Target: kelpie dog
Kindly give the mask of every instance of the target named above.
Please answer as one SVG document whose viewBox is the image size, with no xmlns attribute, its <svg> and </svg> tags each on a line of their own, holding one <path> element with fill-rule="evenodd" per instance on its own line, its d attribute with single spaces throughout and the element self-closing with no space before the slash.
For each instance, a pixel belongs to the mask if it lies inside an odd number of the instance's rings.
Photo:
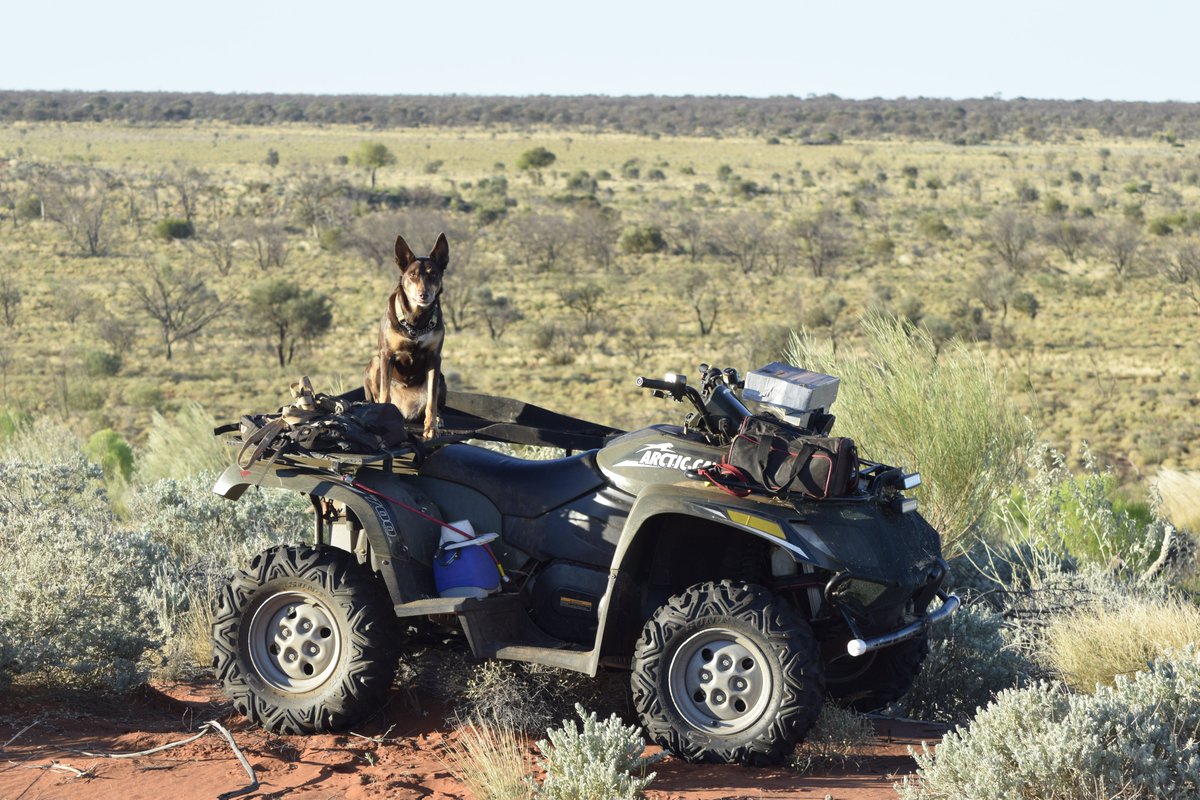
<svg viewBox="0 0 1200 800">
<path fill-rule="evenodd" d="M 366 400 L 396 405 L 407 420 L 416 421 L 424 411 L 424 436 L 427 440 L 434 435 L 438 413 L 445 400 L 445 381 L 441 371 L 441 352 L 446 333 L 439 302 L 444 273 L 448 264 L 448 244 L 443 232 L 427 257 L 415 256 L 403 238 L 398 235 L 395 245 L 395 259 L 400 273 L 398 285 L 389 298 L 387 310 L 380 322 L 377 353 L 370 362 L 364 378 Z"/>
</svg>

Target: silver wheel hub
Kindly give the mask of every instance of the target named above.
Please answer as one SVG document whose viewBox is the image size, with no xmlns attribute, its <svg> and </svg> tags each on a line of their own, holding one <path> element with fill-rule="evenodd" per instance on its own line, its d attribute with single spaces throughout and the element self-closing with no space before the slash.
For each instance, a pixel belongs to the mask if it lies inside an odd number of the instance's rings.
<svg viewBox="0 0 1200 800">
<path fill-rule="evenodd" d="M 340 633 L 328 608 L 310 595 L 302 592 L 280 592 L 270 597 L 258 607 L 249 623 L 249 654 L 258 674 L 273 687 L 290 692 L 307 691 L 324 683 L 337 667 L 341 648 Z"/>
<path fill-rule="evenodd" d="M 758 645 L 744 634 L 725 628 L 710 628 L 692 635 L 678 649 L 670 662 L 668 677 L 673 702 L 683 718 L 696 729 L 713 734 L 732 734 L 747 729 L 761 718 L 773 693 L 773 684 L 767 656 Z"/>
</svg>

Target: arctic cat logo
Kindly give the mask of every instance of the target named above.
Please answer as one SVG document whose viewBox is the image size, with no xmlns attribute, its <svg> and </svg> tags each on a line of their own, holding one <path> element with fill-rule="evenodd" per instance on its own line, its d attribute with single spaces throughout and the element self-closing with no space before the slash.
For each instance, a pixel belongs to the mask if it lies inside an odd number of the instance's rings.
<svg viewBox="0 0 1200 800">
<path fill-rule="evenodd" d="M 674 443 L 662 443 L 643 446 L 640 450 L 640 458 L 636 460 L 627 460 L 617 463 L 615 467 L 650 467 L 685 470 L 690 470 L 710 466 L 715 462 L 702 458 L 684 455 L 674 452 Z"/>
</svg>

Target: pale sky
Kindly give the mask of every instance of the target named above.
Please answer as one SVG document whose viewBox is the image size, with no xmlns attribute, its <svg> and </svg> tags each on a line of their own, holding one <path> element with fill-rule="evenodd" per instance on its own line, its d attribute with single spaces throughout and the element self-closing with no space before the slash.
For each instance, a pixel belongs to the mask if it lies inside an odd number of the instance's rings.
<svg viewBox="0 0 1200 800">
<path fill-rule="evenodd" d="M 778 0 L 543 2 L 368 0 L 201 0 L 195 3 L 172 0 L 13 0 L 0 12 L 0 89 L 192 91 L 328 94 L 609 95 L 782 95 L 835 94 L 845 97 L 976 97 L 1200 101 L 1200 3 L 1186 1 L 922 0 L 793 1 Z"/>
</svg>

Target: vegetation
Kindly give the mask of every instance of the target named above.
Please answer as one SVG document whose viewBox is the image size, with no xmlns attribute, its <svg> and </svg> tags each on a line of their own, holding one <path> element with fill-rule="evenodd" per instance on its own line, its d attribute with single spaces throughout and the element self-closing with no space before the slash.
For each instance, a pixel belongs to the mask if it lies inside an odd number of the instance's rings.
<svg viewBox="0 0 1200 800">
<path fill-rule="evenodd" d="M 1102 687 L 1093 694 L 1071 695 L 1060 686 L 1043 683 L 1004 692 L 965 728 L 947 734 L 934 752 L 917 753 L 919 775 L 897 787 L 903 800 L 934 800 L 969 797 L 984 800 L 1019 797 L 1047 797 L 1065 800 L 1090 800 L 1094 798 L 1174 798 L 1194 795 L 1200 787 L 1200 658 L 1194 649 L 1167 655 L 1130 677 L 1120 676 L 1113 687 Z"/>
</svg>

